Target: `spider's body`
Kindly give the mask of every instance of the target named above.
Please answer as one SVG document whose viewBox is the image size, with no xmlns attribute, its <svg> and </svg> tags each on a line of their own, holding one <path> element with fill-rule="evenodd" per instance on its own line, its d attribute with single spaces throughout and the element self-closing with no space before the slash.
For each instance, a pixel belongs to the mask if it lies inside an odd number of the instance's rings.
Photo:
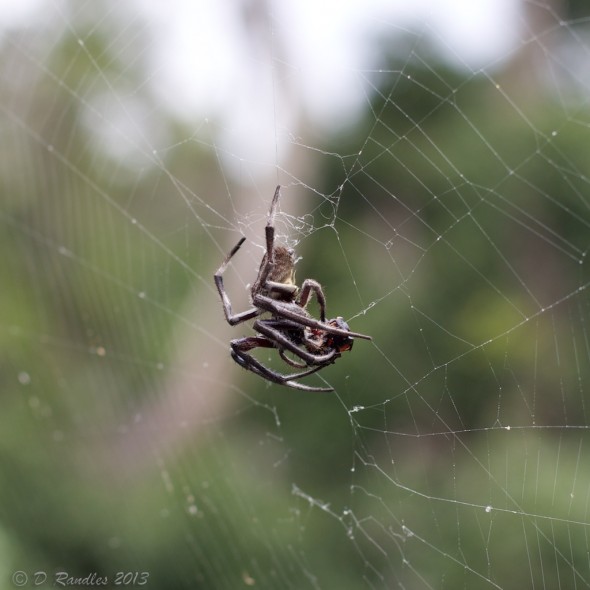
<svg viewBox="0 0 590 590">
<path fill-rule="evenodd" d="M 263 283 L 264 271 L 269 256 L 265 253 L 261 262 L 257 278 L 251 289 L 251 297 L 253 298 L 256 293 L 260 293 L 282 301 L 294 301 L 294 296 L 298 293 L 298 288 L 295 282 L 295 258 L 294 251 L 291 249 L 279 244 L 273 244 L 273 264 L 271 269 L 266 273 L 267 277 Z"/>
<path fill-rule="evenodd" d="M 295 255 L 293 250 L 274 242 L 274 220 L 281 187 L 277 186 L 271 205 L 266 226 L 266 251 L 261 262 L 257 277 L 251 288 L 252 309 L 236 314 L 232 314 L 231 303 L 225 291 L 222 275 L 231 259 L 246 239 L 241 239 L 225 258 L 214 277 L 222 302 L 226 319 L 232 326 L 268 313 L 270 317 L 255 320 L 253 327 L 257 335 L 231 341 L 231 355 L 239 365 L 272 382 L 309 391 L 331 391 L 331 388 L 312 387 L 301 384 L 295 380 L 311 374 L 332 363 L 344 352 L 352 348 L 353 338 L 371 339 L 369 336 L 352 332 L 341 316 L 327 321 L 325 313 L 326 301 L 321 285 L 313 279 L 305 279 L 300 290 L 295 281 Z M 278 349 L 280 357 L 290 366 L 304 370 L 294 374 L 284 375 L 266 367 L 248 352 L 257 347 Z M 320 310 L 320 320 L 316 319 L 305 309 L 312 295 L 316 297 Z M 295 360 L 286 354 L 288 352 L 300 360 Z"/>
</svg>

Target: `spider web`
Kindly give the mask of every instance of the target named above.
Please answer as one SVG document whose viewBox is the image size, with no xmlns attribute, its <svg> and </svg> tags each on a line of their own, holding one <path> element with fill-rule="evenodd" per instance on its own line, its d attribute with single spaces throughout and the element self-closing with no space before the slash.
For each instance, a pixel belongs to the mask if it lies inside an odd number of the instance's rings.
<svg viewBox="0 0 590 590">
<path fill-rule="evenodd" d="M 449 4 L 444 10 L 424 2 L 408 13 L 392 6 L 312 12 L 261 2 L 241 6 L 175 3 L 46 2 L 7 15 L 1 39 L 0 238 L 2 245 L 0 328 L 2 382 L 0 566 L 5 585 L 53 584 L 64 571 L 73 586 L 96 585 L 97 576 L 118 584 L 182 588 L 584 588 L 590 586 L 588 385 L 590 373 L 588 246 L 590 242 L 588 16 L 576 6 L 524 1 L 492 16 Z M 245 310 L 264 246 L 266 215 L 276 183 L 283 187 L 276 227 L 279 239 L 298 251 L 298 282 L 314 277 L 326 290 L 329 317 L 343 316 L 353 330 L 374 336 L 304 382 L 334 388 L 333 394 L 304 393 L 273 385 L 234 365 L 228 340 L 251 334 L 249 324 L 227 327 L 211 276 L 240 236 L 248 238 L 223 277 L 235 311 Z M 266 349 L 256 357 L 280 373 L 291 369 Z"/>
</svg>

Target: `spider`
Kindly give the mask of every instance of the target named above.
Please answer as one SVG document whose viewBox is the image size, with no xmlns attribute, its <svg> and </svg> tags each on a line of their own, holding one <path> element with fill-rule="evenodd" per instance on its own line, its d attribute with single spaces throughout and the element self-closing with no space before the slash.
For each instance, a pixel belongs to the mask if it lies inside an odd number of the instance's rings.
<svg viewBox="0 0 590 590">
<path fill-rule="evenodd" d="M 326 320 L 326 299 L 320 284 L 312 279 L 304 279 L 300 289 L 295 283 L 295 254 L 293 250 L 275 242 L 274 220 L 280 195 L 280 185 L 276 188 L 271 204 L 265 229 L 266 251 L 262 259 L 257 276 L 251 288 L 251 309 L 233 315 L 230 300 L 224 288 L 223 274 L 230 261 L 247 238 L 242 237 L 225 258 L 213 277 L 221 299 L 226 320 L 232 326 L 256 318 L 264 313 L 269 313 L 269 318 L 255 320 L 252 326 L 257 335 L 231 340 L 231 356 L 237 364 L 271 382 L 306 391 L 328 392 L 334 389 L 308 386 L 296 381 L 335 362 L 342 352 L 351 350 L 354 338 L 370 340 L 370 336 L 352 332 L 342 317 Z M 256 348 L 276 348 L 284 363 L 301 371 L 283 375 L 265 366 L 249 353 Z M 314 319 L 305 308 L 313 295 L 316 299 L 320 309 L 320 320 Z M 299 360 L 291 358 L 288 352 Z"/>
</svg>

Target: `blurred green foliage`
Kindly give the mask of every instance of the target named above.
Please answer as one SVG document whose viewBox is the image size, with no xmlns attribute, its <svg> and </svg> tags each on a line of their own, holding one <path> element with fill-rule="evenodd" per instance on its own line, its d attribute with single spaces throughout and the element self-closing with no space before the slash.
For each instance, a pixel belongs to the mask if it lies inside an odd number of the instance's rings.
<svg viewBox="0 0 590 590">
<path fill-rule="evenodd" d="M 3 185 L 0 244 L 5 255 L 0 296 L 0 373 L 3 407 L 0 432 L 0 512 L 4 561 L 1 572 L 66 569 L 74 574 L 149 571 L 150 588 L 295 588 L 422 587 L 569 587 L 588 579 L 587 546 L 589 471 L 584 449 L 589 368 L 587 343 L 588 297 L 588 265 L 579 263 L 588 248 L 587 179 L 590 172 L 585 147 L 589 132 L 563 113 L 563 102 L 546 90 L 520 87 L 513 71 L 491 77 L 390 58 L 362 121 L 344 136 L 327 138 L 322 153 L 356 155 L 320 159 L 319 191 L 333 198 L 315 211 L 317 228 L 338 208 L 333 222 L 302 240 L 298 277 L 317 277 L 326 287 L 331 314 L 351 318 L 351 328 L 374 336 L 374 346 L 363 342 L 324 373 L 336 395 L 301 395 L 271 387 L 243 372 L 234 408 L 181 446 L 165 447 L 157 430 L 146 444 L 147 468 L 128 463 L 119 473 L 111 467 L 146 403 L 158 401 L 167 372 L 176 371 L 174 336 L 192 298 L 203 304 L 216 296 L 209 282 L 220 252 L 212 245 L 221 236 L 223 203 L 200 198 L 224 193 L 214 154 L 190 142 L 166 155 L 158 167 L 137 145 L 137 162 L 118 161 L 100 142 L 88 117 L 87 102 L 114 91 L 122 102 L 146 73 L 122 61 L 126 53 L 96 31 L 75 37 L 65 34 L 25 88 L 7 88 L 0 181 Z M 192 133 L 141 96 L 150 118 L 146 133 L 167 133 L 169 145 L 179 145 Z M 4 54 L 5 67 L 27 70 L 18 55 Z M 576 119 L 587 120 L 587 103 L 576 108 Z M 215 337 L 195 330 L 195 338 Z"/>
</svg>

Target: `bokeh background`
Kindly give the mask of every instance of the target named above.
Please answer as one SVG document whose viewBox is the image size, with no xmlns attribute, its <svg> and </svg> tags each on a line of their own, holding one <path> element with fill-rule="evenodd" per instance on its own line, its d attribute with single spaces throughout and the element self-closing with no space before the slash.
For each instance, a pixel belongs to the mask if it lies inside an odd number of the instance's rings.
<svg viewBox="0 0 590 590">
<path fill-rule="evenodd" d="M 420 2 L 272 2 L 26 0 L 0 4 L 0 587 L 53 587 L 59 572 L 67 572 L 70 587 L 88 586 L 91 574 L 128 587 L 177 588 L 584 588 L 590 586 L 590 341 L 589 268 L 590 224 L 590 12 L 584 1 Z M 226 253 L 243 234 L 248 240 L 225 275 L 235 310 L 243 309 L 263 251 L 263 230 L 274 187 L 283 185 L 277 232 L 300 255 L 297 278 L 314 277 L 326 287 L 329 317 L 344 316 L 353 330 L 373 335 L 307 383 L 335 387 L 331 394 L 304 393 L 270 384 L 236 366 L 229 356 L 229 340 L 249 333 L 249 326 L 227 327 L 212 277 Z M 284 371 L 276 356 L 262 350 L 260 360 Z"/>
</svg>

